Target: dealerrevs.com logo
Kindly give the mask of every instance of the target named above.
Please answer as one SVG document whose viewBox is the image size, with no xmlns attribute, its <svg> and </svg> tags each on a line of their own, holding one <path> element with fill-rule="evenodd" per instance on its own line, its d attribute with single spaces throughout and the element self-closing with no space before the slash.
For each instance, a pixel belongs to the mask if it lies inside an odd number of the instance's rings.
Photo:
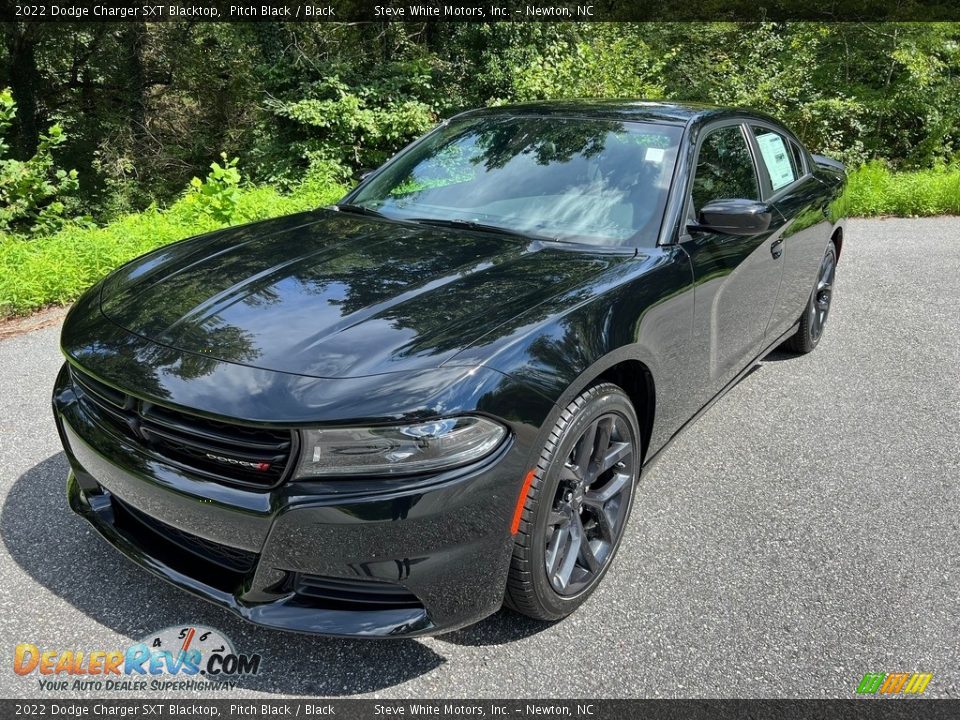
<svg viewBox="0 0 960 720">
<path fill-rule="evenodd" d="M 20 676 L 36 676 L 41 691 L 120 691 L 233 690 L 238 677 L 259 674 L 262 663 L 261 655 L 238 653 L 229 639 L 217 630 L 198 626 L 178 626 L 153 633 L 125 649 L 101 650 L 62 650 L 43 648 L 31 643 L 20 643 L 15 647 L 13 669 Z"/>
</svg>

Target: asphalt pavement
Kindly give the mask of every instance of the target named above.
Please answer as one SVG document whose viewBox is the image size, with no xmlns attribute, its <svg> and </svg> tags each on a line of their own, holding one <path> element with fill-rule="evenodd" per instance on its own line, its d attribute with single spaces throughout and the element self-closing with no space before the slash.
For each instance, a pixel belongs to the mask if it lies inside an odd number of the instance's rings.
<svg viewBox="0 0 960 720">
<path fill-rule="evenodd" d="M 693 425 L 642 479 L 629 529 L 614 565 L 598 592 L 574 616 L 555 624 L 540 624 L 504 610 L 471 628 L 431 639 L 378 642 L 328 640 L 261 629 L 165 584 L 121 557 L 67 509 L 63 490 L 67 468 L 51 418 L 48 395 L 60 362 L 57 326 L 0 340 L 0 697 L 82 697 L 106 693 L 42 691 L 35 675 L 21 678 L 12 671 L 13 646 L 23 641 L 54 650 L 123 648 L 153 631 L 180 624 L 201 624 L 222 630 L 240 651 L 262 653 L 264 671 L 241 682 L 231 696 L 530 697 L 851 697 L 864 672 L 933 672 L 926 696 L 960 697 L 960 219 L 851 221 L 838 270 L 837 293 L 824 339 L 813 354 L 798 358 L 776 352 Z"/>
</svg>

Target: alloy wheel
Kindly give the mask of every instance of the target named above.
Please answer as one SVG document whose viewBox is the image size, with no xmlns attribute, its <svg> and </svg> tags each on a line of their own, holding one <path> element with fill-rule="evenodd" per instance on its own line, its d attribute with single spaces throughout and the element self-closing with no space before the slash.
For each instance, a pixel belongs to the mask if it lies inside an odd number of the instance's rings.
<svg viewBox="0 0 960 720">
<path fill-rule="evenodd" d="M 836 257 L 832 251 L 828 251 L 823 258 L 820 268 L 813 300 L 811 304 L 810 335 L 814 341 L 818 340 L 822 333 L 829 313 L 832 297 L 836 266 Z"/>
<path fill-rule="evenodd" d="M 559 595 L 572 596 L 587 588 L 602 571 L 610 559 L 624 528 L 636 474 L 636 453 L 635 443 L 626 420 L 618 414 L 608 413 L 596 418 L 578 439 L 562 467 L 559 482 L 547 523 L 544 561 L 550 585 Z"/>
</svg>

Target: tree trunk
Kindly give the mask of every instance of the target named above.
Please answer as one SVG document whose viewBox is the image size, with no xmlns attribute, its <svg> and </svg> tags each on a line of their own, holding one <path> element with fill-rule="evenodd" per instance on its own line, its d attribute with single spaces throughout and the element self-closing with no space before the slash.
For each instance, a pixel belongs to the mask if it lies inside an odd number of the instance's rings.
<svg viewBox="0 0 960 720">
<path fill-rule="evenodd" d="M 29 158 L 35 153 L 38 143 L 41 122 L 38 105 L 38 93 L 41 80 L 36 58 L 36 48 L 39 43 L 41 34 L 40 26 L 21 23 L 4 23 L 4 34 L 9 57 L 7 83 L 11 89 L 17 105 L 17 114 L 12 143 L 14 157 L 21 159 Z"/>
<path fill-rule="evenodd" d="M 129 127 L 133 144 L 134 157 L 139 157 L 146 133 L 146 73 L 143 52 L 147 37 L 146 23 L 139 22 L 128 25 L 123 29 L 122 42 L 126 70 L 125 91 L 125 103 L 127 110 Z"/>
</svg>

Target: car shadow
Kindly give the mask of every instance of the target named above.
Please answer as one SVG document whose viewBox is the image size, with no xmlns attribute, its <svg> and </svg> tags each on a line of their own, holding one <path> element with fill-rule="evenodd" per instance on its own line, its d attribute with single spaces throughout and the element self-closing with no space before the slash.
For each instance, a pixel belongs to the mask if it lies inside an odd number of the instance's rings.
<svg viewBox="0 0 960 720">
<path fill-rule="evenodd" d="M 438 636 L 437 640 L 457 645 L 477 647 L 507 644 L 533 636 L 556 625 L 556 622 L 540 621 L 519 614 L 506 607 L 496 613 L 468 627 Z"/>
<path fill-rule="evenodd" d="M 788 361 L 801 357 L 798 353 L 778 347 L 773 350 L 761 359 L 762 363 Z"/>
<path fill-rule="evenodd" d="M 220 608 L 173 587 L 129 561 L 102 540 L 86 522 L 68 510 L 64 489 L 68 466 L 64 454 L 58 452 L 19 476 L 0 511 L 0 536 L 11 557 L 35 581 L 101 625 L 134 641 L 166 627 L 191 624 L 216 628 L 232 639 L 239 653 L 260 653 L 263 659 L 260 674 L 240 677 L 238 687 L 262 692 L 314 696 L 337 696 L 373 692 L 409 681 L 441 666 L 446 659 L 415 639 L 378 642 L 329 639 L 270 630 L 245 622 Z M 52 647 L 64 646 L 64 640 L 51 631 L 54 621 L 30 641 Z M 120 640 L 106 636 L 94 649 L 113 649 Z"/>
</svg>

